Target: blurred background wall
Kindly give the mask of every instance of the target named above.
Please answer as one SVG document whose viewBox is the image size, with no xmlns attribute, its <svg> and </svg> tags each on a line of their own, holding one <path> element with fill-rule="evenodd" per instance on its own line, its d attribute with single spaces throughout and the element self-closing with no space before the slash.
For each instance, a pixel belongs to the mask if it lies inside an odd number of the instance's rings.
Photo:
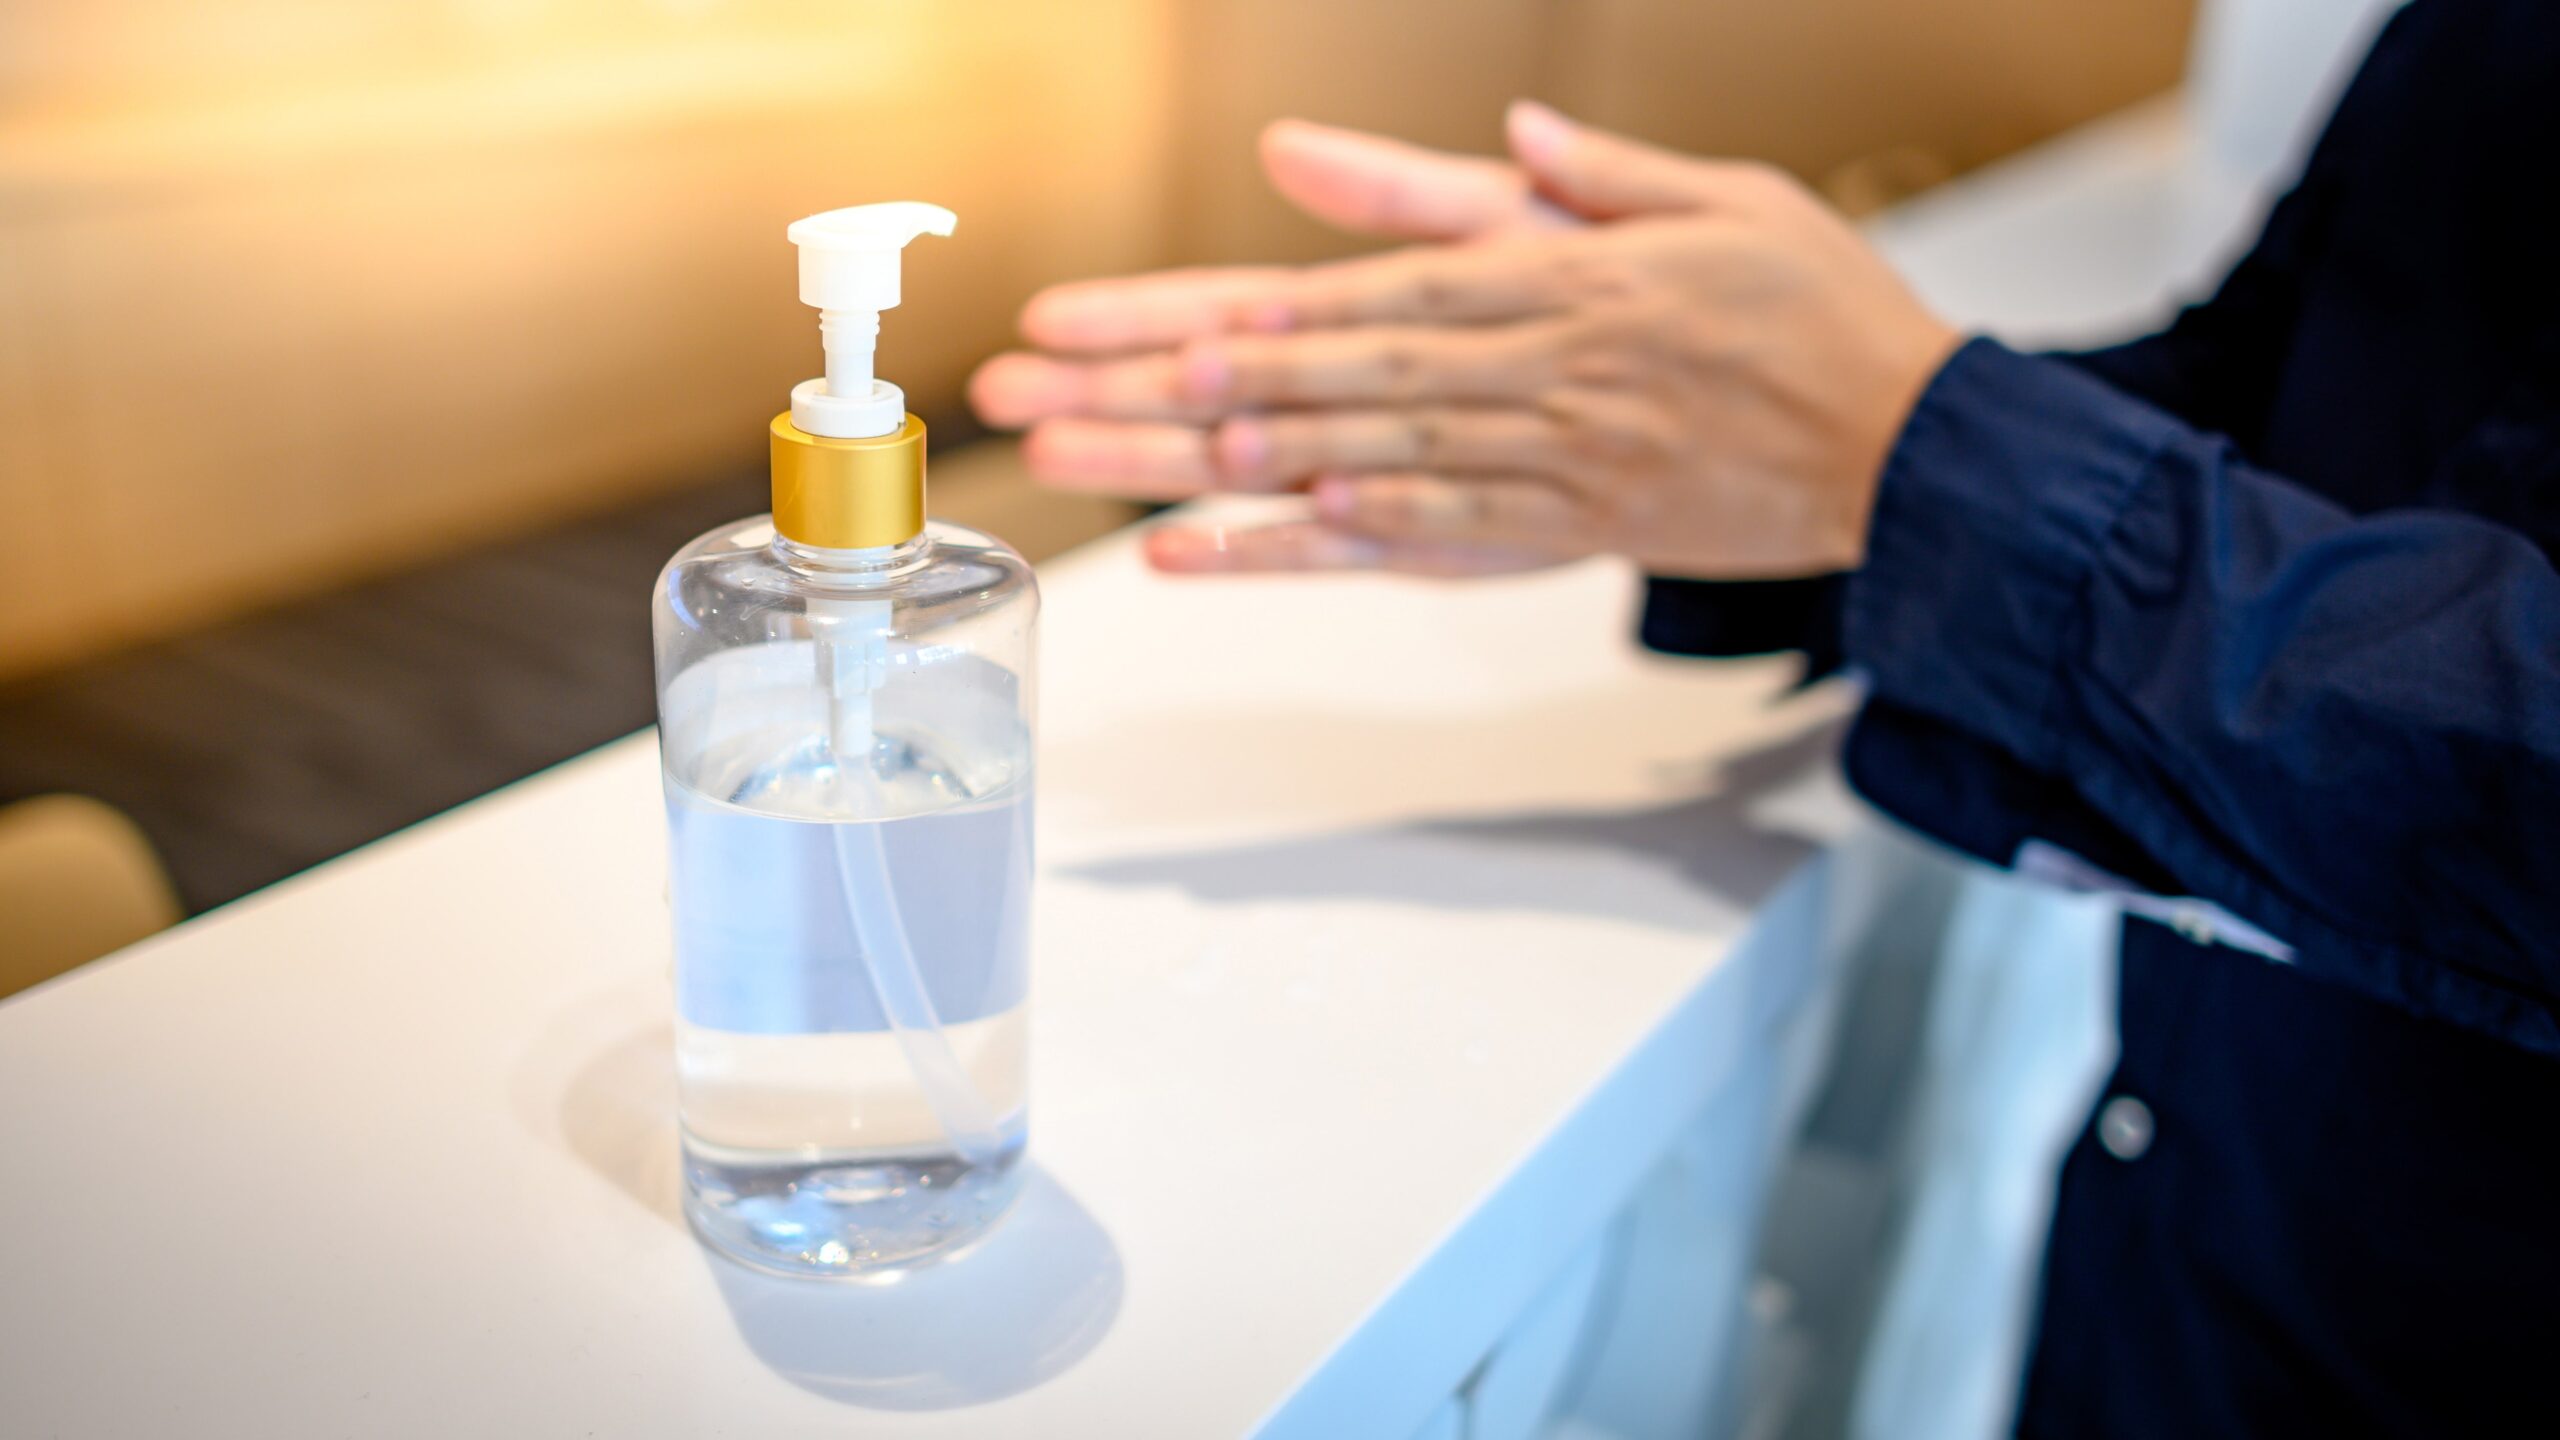
<svg viewBox="0 0 2560 1440">
<path fill-rule="evenodd" d="M 1016 299 L 1047 276 L 1146 264 L 1161 256 L 1171 118 L 1163 0 L 939 6 L 887 0 L 13 0 L 0 8 L 0 526 L 0 674 L 21 673 L 684 482 L 761 450 L 763 424 L 816 353 L 780 229 L 793 216 L 864 198 L 930 196 L 966 216 L 960 244 L 916 247 L 891 359 L 927 405 L 946 402 L 970 363 L 1004 341 Z"/>
<path fill-rule="evenodd" d="M 955 241 L 914 248 L 907 308 L 889 321 L 888 362 L 928 416 L 951 415 L 968 365 L 1003 343 L 1020 298 L 1045 280 L 1195 259 L 1307 255 L 1342 246 L 1269 199 L 1249 163 L 1254 130 L 1284 112 L 1382 128 L 1437 144 L 1492 149 L 1502 101 L 1524 93 L 1679 147 L 1768 156 L 1862 204 L 1973 165 L 2174 82 L 2189 18 L 2185 0 L 1724 0 L 1077 0 L 367 0 L 7 0 L 0 14 L 0 676 L 22 674 L 530 529 L 754 460 L 764 420 L 815 358 L 779 229 L 795 215 L 861 199 L 931 197 L 964 216 Z"/>
<path fill-rule="evenodd" d="M 1188 255 L 1312 254 L 1351 246 L 1289 213 L 1240 159 L 1265 121 L 1292 112 L 1460 149 L 1499 150 L 1501 107 L 1514 96 L 1536 96 L 1577 116 L 1687 151 L 1750 156 L 1783 165 L 1855 209 L 1871 208 L 2170 86 L 2182 71 L 2193 0 L 1535 0 L 1207 0 L 1175 7 L 1185 38 L 1176 74 L 1185 184 L 1175 213 L 1177 249 Z"/>
</svg>

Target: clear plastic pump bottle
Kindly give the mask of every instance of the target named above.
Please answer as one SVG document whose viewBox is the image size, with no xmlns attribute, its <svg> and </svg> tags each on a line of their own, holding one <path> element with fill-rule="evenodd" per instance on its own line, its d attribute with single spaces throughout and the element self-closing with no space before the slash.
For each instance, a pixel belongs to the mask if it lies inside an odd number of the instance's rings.
<svg viewBox="0 0 2560 1440">
<path fill-rule="evenodd" d="M 1026 1131 L 1025 1059 L 1036 590 L 1026 562 L 988 535 L 923 519 L 924 427 L 869 367 L 880 311 L 897 304 L 899 251 L 915 234 L 951 232 L 949 211 L 898 203 L 829 212 L 794 224 L 804 300 L 822 309 L 828 377 L 802 384 L 771 428 L 775 511 L 710 532 L 679 551 L 659 578 L 654 609 L 662 761 L 670 823 L 679 1081 L 687 1215 L 711 1245 L 760 1269 L 846 1276 L 943 1255 L 981 1234 L 1012 1202 Z"/>
</svg>

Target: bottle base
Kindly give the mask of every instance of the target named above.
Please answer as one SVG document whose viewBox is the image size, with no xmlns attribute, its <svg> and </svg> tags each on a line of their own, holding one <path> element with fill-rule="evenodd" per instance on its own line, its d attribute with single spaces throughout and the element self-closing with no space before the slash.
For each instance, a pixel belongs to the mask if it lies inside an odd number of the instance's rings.
<svg viewBox="0 0 2560 1440">
<path fill-rule="evenodd" d="M 1015 1142 L 990 1161 L 975 1164 L 952 1152 L 899 1156 L 860 1155 L 778 1158 L 768 1153 L 724 1151 L 688 1140 L 684 1143 L 685 1211 L 692 1228 L 712 1249 L 752 1269 L 793 1277 L 852 1278 L 901 1270 L 946 1259 L 980 1239 L 1007 1212 L 1020 1191 L 1022 1144 Z"/>
</svg>

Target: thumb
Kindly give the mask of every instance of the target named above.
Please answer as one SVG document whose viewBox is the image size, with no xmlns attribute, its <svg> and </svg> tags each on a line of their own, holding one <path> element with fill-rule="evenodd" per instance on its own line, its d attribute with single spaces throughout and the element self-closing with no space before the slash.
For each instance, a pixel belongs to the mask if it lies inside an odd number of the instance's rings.
<svg viewBox="0 0 2560 1440">
<path fill-rule="evenodd" d="M 1686 156 L 1574 122 L 1548 106 L 1522 99 L 1509 106 L 1505 125 L 1510 148 L 1536 190 L 1575 215 L 1591 220 L 1701 211 L 1718 204 L 1726 165 Z"/>
<path fill-rule="evenodd" d="M 1313 217 L 1346 230 L 1412 239 L 1449 240 L 1526 227 L 1562 225 L 1566 218 L 1531 194 L 1528 180 L 1513 166 L 1496 160 L 1437 151 L 1362 132 L 1286 118 L 1269 125 L 1261 135 L 1260 150 L 1265 172 L 1278 192 Z"/>
</svg>

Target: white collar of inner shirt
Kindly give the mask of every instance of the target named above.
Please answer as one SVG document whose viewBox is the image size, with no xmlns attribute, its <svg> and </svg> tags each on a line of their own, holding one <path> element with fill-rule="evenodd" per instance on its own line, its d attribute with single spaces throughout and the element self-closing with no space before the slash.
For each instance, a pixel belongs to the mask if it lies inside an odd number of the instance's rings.
<svg viewBox="0 0 2560 1440">
<path fill-rule="evenodd" d="M 2125 913 L 2164 924 L 2194 944 L 2224 946 L 2290 965 L 2296 959 L 2293 947 L 2211 901 L 2192 896 L 2165 896 L 2134 884 L 2065 849 L 2040 840 L 2029 839 L 2020 845 L 2012 862 L 2013 871 L 2021 877 L 2077 893 L 2102 894 L 2113 897 Z"/>
</svg>

